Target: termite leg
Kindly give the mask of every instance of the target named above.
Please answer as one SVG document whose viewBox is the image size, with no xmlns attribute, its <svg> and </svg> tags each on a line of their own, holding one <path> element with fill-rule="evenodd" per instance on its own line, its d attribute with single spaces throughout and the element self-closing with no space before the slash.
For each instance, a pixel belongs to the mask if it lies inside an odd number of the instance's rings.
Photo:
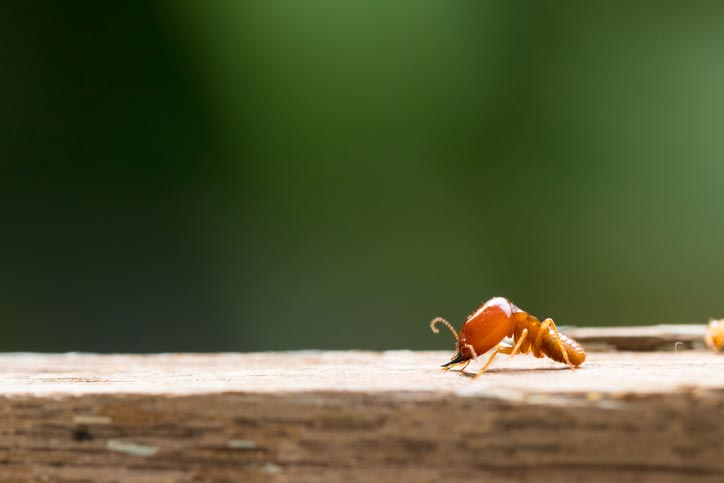
<svg viewBox="0 0 724 483">
<path fill-rule="evenodd" d="M 510 357 L 512 357 L 519 353 L 521 347 L 523 343 L 526 339 L 528 334 L 528 330 L 526 327 L 522 332 L 520 337 L 515 346 L 510 354 Z"/>
<path fill-rule="evenodd" d="M 465 364 L 461 371 L 465 369 L 470 362 L 470 359 L 463 360 L 461 354 L 457 353 L 451 357 L 450 362 L 442 367 L 442 371 L 445 372 L 461 364 Z M 475 360 L 477 360 L 477 355 L 474 349 L 471 345 L 467 344 L 466 346 L 472 353 Z"/>
<path fill-rule="evenodd" d="M 473 359 L 477 362 L 478 356 L 474 348 L 471 344 L 466 344 L 465 346 L 472 354 L 473 358 L 453 364 L 446 365 L 441 368 L 443 372 L 450 370 L 452 368 L 457 366 L 461 364 L 466 364 L 460 369 L 460 373 L 464 371 Z M 459 355 L 460 354 L 453 355 L 453 359 Z"/>
<path fill-rule="evenodd" d="M 570 362 L 568 358 L 567 353 L 561 341 L 560 335 L 554 322 L 552 319 L 548 318 L 543 321 L 542 326 L 545 326 L 549 325 L 554 332 L 557 344 L 562 354 L 564 360 L 571 370 L 575 370 L 575 366 Z M 549 330 L 546 326 L 545 330 Z"/>
<path fill-rule="evenodd" d="M 466 344 L 465 346 L 473 355 L 473 359 L 477 361 L 478 357 L 478 356 L 474 348 L 471 344 Z"/>
<path fill-rule="evenodd" d="M 482 375 L 488 368 L 497 354 L 512 354 L 514 349 L 513 347 L 498 345 L 500 346 L 496 346 L 495 351 L 493 352 L 488 360 L 481 370 L 472 378 L 476 379 Z"/>
<path fill-rule="evenodd" d="M 444 372 L 451 370 L 459 365 L 464 364 L 463 367 L 458 370 L 459 372 L 463 372 L 465 370 L 472 360 L 473 359 L 468 359 L 468 360 L 460 362 L 456 364 L 448 366 L 443 367 L 442 370 Z"/>
<path fill-rule="evenodd" d="M 444 372 L 448 371 L 453 368 L 459 366 L 457 365 L 465 364 L 462 369 L 459 370 L 462 371 L 469 365 L 471 360 L 465 360 L 467 361 L 462 361 L 458 363 L 450 365 L 445 365 L 447 366 L 442 367 L 442 371 Z"/>
<path fill-rule="evenodd" d="M 549 331 L 550 322 L 553 320 L 549 318 L 540 323 L 541 324 L 535 338 L 531 343 L 532 348 L 532 352 L 535 357 L 542 357 L 543 355 L 541 349 L 543 339 Z"/>
</svg>

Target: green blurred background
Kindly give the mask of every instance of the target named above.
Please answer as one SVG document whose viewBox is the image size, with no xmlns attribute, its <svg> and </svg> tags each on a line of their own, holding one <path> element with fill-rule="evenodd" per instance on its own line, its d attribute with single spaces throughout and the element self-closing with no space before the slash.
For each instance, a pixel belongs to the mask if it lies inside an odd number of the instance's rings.
<svg viewBox="0 0 724 483">
<path fill-rule="evenodd" d="M 0 20 L 2 156 L 0 310 L 0 350 L 167 351 L 429 348 L 452 349 L 452 338 L 432 335 L 426 323 L 436 315 L 446 316 L 457 325 L 484 299 L 501 294 L 535 315 L 552 317 L 561 325 L 614 325 L 704 321 L 724 311 L 724 2 L 362 1 L 189 1 L 7 2 Z"/>
</svg>

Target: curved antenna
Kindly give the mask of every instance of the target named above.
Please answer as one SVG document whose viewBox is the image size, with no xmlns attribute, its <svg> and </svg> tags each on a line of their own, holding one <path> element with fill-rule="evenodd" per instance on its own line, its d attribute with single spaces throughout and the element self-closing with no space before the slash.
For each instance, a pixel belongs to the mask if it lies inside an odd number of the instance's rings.
<svg viewBox="0 0 724 483">
<path fill-rule="evenodd" d="M 435 334 L 439 334 L 439 329 L 435 326 L 438 322 L 442 323 L 451 331 L 457 341 L 459 339 L 459 335 L 452 325 L 445 319 L 441 317 L 437 317 L 430 322 L 430 328 Z"/>
</svg>

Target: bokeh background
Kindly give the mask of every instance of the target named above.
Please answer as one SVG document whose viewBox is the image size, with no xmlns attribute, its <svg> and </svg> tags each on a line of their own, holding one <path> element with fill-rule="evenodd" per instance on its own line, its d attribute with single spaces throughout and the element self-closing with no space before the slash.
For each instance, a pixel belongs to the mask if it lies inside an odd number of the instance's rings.
<svg viewBox="0 0 724 483">
<path fill-rule="evenodd" d="M 426 323 L 437 314 L 458 324 L 485 299 L 502 294 L 533 314 L 552 317 L 561 325 L 615 325 L 705 321 L 724 312 L 724 2 L 360 1 L 127 1 L 119 2 L 6 2 L 0 17 L 1 231 L 0 242 L 0 350 L 167 351 L 430 348 L 453 348 L 451 337 L 431 335 Z"/>
</svg>

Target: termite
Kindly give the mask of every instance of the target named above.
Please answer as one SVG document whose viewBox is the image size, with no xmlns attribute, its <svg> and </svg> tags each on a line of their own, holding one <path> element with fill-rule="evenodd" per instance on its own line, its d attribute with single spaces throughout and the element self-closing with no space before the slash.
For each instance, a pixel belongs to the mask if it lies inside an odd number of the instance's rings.
<svg viewBox="0 0 724 483">
<path fill-rule="evenodd" d="M 479 378 L 488 368 L 497 354 L 505 354 L 514 356 L 520 353 L 530 353 L 539 358 L 546 356 L 558 362 L 565 363 L 572 369 L 582 364 L 587 356 L 584 350 L 574 339 L 559 333 L 553 320 L 548 318 L 541 322 L 535 317 L 522 310 L 503 297 L 494 297 L 486 302 L 467 318 L 459 334 L 449 322 L 441 317 L 431 320 L 430 327 L 434 333 L 439 333 L 436 323 L 442 323 L 448 327 L 457 340 L 456 353 L 449 362 L 442 366 L 442 370 L 446 371 L 463 363 L 462 372 L 472 360 L 494 348 L 494 350 L 487 362 L 473 378 Z M 506 337 L 513 337 L 514 346 L 505 345 L 500 343 Z"/>
<path fill-rule="evenodd" d="M 720 351 L 724 350 L 724 319 L 720 319 L 718 320 L 710 320 L 708 326 L 705 341 L 706 345 L 715 351 Z"/>
</svg>

